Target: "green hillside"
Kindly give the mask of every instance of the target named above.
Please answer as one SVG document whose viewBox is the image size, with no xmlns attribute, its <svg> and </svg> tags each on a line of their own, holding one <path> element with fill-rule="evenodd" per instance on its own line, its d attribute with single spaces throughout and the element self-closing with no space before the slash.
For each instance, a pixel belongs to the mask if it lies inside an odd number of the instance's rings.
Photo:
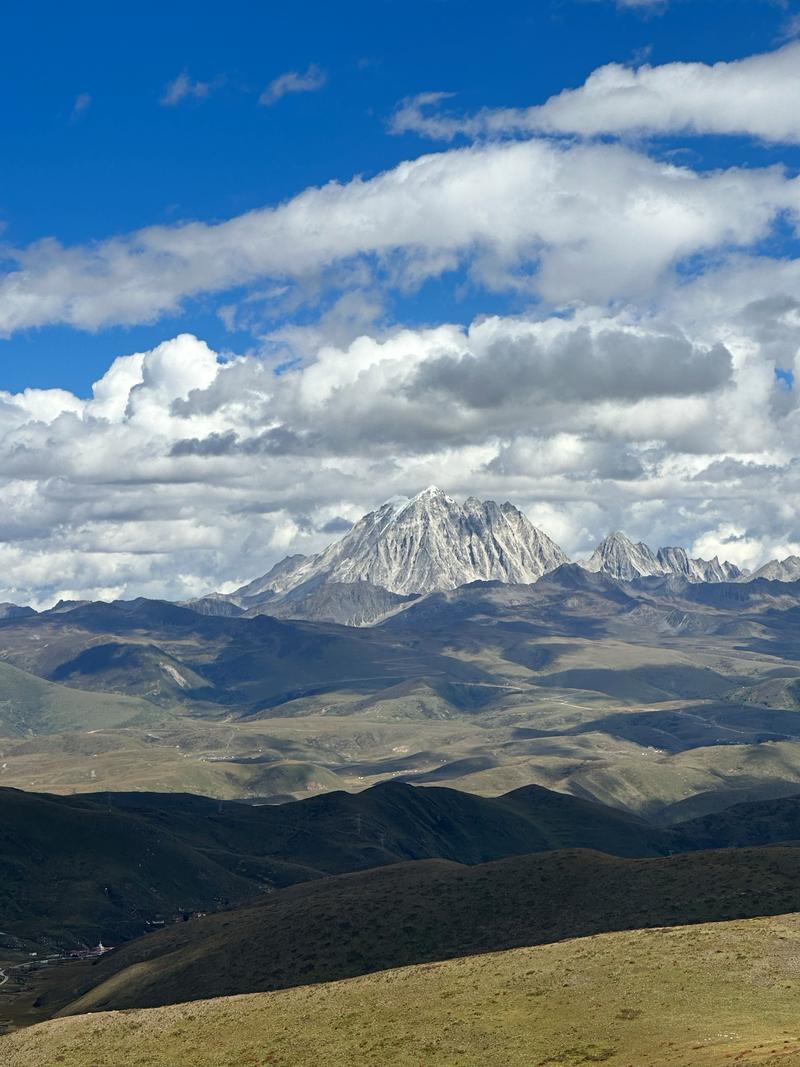
<svg viewBox="0 0 800 1067">
<path fill-rule="evenodd" d="M 164 719 L 165 713 L 143 699 L 115 693 L 98 693 L 79 691 L 44 680 L 4 662 L 0 662 L 0 737 L 23 737 L 73 730 L 85 731 L 132 726 L 144 726 Z"/>
</svg>

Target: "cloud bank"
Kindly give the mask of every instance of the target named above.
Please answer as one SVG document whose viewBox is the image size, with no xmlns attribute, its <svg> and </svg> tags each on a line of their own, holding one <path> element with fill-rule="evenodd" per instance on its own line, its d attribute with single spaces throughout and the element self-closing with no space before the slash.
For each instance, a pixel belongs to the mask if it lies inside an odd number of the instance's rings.
<svg viewBox="0 0 800 1067">
<path fill-rule="evenodd" d="M 345 347 L 321 346 L 313 361 L 286 371 L 255 355 L 224 359 L 192 335 L 181 335 L 150 351 L 117 358 L 86 401 L 59 389 L 0 394 L 0 478 L 5 506 L 0 528 L 4 600 L 142 594 L 186 597 L 254 576 L 287 551 L 319 550 L 341 527 L 388 496 L 414 493 L 420 485 L 439 481 L 452 492 L 511 497 L 574 553 L 586 550 L 610 528 L 624 524 L 633 533 L 658 543 L 679 540 L 748 565 L 797 548 L 800 423 L 794 396 L 788 401 L 756 327 L 737 336 L 692 338 L 672 326 L 587 309 L 569 318 L 489 318 L 473 323 L 359 336 Z"/>
<path fill-rule="evenodd" d="M 594 71 L 580 88 L 565 90 L 542 104 L 525 108 L 485 109 L 472 116 L 460 117 L 436 110 L 451 94 L 424 93 L 405 101 L 393 116 L 392 127 L 397 134 L 412 131 L 437 140 L 450 140 L 458 135 L 492 137 L 508 135 L 554 134 L 593 137 L 601 135 L 743 135 L 778 143 L 800 144 L 800 42 L 794 41 L 773 52 L 715 64 L 676 62 L 655 66 L 647 64 L 634 68 L 613 62 Z"/>
<path fill-rule="evenodd" d="M 777 168 L 736 168 L 703 173 L 659 161 L 620 145 L 567 145 L 541 141 L 474 146 L 420 157 L 370 179 L 309 189 L 282 205 L 256 210 L 218 224 L 195 223 L 153 227 L 93 244 L 67 247 L 50 238 L 4 254 L 13 267 L 0 277 L 0 335 L 52 323 L 87 329 L 152 321 L 178 310 L 190 297 L 268 282 L 342 291 L 352 284 L 353 270 L 389 291 L 412 292 L 428 280 L 464 268 L 478 286 L 501 291 L 525 290 L 555 304 L 646 299 L 656 285 L 688 259 L 736 246 L 747 247 L 765 239 L 780 219 L 796 230 L 800 205 L 800 182 Z"/>
</svg>

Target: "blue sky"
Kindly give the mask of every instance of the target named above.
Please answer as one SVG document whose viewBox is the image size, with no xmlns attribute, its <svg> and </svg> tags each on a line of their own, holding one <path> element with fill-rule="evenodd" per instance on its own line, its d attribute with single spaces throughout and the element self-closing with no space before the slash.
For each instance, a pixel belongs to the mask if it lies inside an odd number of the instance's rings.
<svg viewBox="0 0 800 1067">
<path fill-rule="evenodd" d="M 751 568 L 800 551 L 800 0 L 541 0 L 537 3 L 429 1 L 278 5 L 228 4 L 15 4 L 5 13 L 0 58 L 0 467 L 0 600 L 46 604 L 60 597 L 191 596 L 250 580 L 288 552 L 312 552 L 381 501 L 437 483 L 455 496 L 512 500 L 574 557 L 584 557 L 610 529 Z"/>
<path fill-rule="evenodd" d="M 580 85 L 593 69 L 608 62 L 720 61 L 774 48 L 785 34 L 797 5 L 743 0 L 676 0 L 671 4 L 622 9 L 609 0 L 476 3 L 463 0 L 280 5 L 233 2 L 224 5 L 196 3 L 102 3 L 13 5 L 4 15 L 0 125 L 5 163 L 0 174 L 0 219 L 5 243 L 20 247 L 51 236 L 66 244 L 91 242 L 154 224 L 220 220 L 287 199 L 309 186 L 375 174 L 432 147 L 413 133 L 390 137 L 386 126 L 399 100 L 426 91 L 451 91 L 463 111 L 540 103 L 563 88 Z M 54 326 L 23 330 L 0 340 L 0 388 L 64 386 L 83 395 L 116 354 L 145 349 L 186 328 L 219 347 L 245 350 L 255 342 L 250 330 L 228 330 L 216 313 L 224 295 L 184 301 L 181 312 L 155 321 L 91 331 Z M 508 295 L 477 293 L 455 273 L 393 303 L 388 313 L 399 322 L 469 321 L 476 313 L 520 308 L 525 302 Z M 734 139 L 709 139 L 688 148 L 693 166 L 712 167 L 746 160 L 797 165 L 799 154 Z M 287 71 L 305 72 L 314 63 L 326 74 L 319 91 L 287 94 L 272 106 L 258 106 L 259 95 L 272 80 Z M 163 106 L 164 88 L 184 71 L 193 82 L 209 83 L 208 95 Z M 658 148 L 665 153 L 683 148 L 682 142 L 671 139 Z"/>
</svg>

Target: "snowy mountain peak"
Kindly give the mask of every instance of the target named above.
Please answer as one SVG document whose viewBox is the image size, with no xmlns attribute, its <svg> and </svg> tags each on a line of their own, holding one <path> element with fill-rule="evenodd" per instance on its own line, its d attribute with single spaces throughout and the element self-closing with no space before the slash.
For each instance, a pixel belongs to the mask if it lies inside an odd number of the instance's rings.
<svg viewBox="0 0 800 1067">
<path fill-rule="evenodd" d="M 418 501 L 424 501 L 432 499 L 441 500 L 445 500 L 455 504 L 455 501 L 450 497 L 440 488 L 434 485 L 430 485 L 410 499 L 409 503 L 414 503 Z"/>
<path fill-rule="evenodd" d="M 268 575 L 244 588 L 256 593 L 270 592 L 278 597 L 310 581 L 346 583 L 368 582 L 398 594 L 423 593 L 449 589 L 478 580 L 493 580 L 526 585 L 569 560 L 562 550 L 510 503 L 499 504 L 471 497 L 461 504 L 433 485 L 402 504 L 390 502 L 362 517 L 343 538 L 318 555 L 277 565 Z"/>
<path fill-rule="evenodd" d="M 563 550 L 511 503 L 468 497 L 462 504 L 433 484 L 409 499 L 395 498 L 363 516 L 341 539 L 314 556 L 292 555 L 279 562 L 268 573 L 231 594 L 229 599 L 246 611 L 291 604 L 296 612 L 301 602 L 311 597 L 317 605 L 333 590 L 358 609 L 358 618 L 376 617 L 391 608 L 391 595 L 406 596 L 456 588 L 474 581 L 499 581 L 511 584 L 528 584 L 569 561 Z M 735 580 L 741 573 L 731 564 L 690 558 L 685 548 L 665 547 L 655 552 L 644 542 L 635 543 L 620 530 L 610 533 L 580 566 L 627 582 L 641 577 L 676 575 L 693 582 Z M 771 568 L 767 575 L 794 573 L 793 561 L 787 561 L 788 566 Z"/>
<path fill-rule="evenodd" d="M 569 561 L 558 545 L 511 503 L 468 497 L 462 504 L 433 484 L 411 498 L 393 498 L 364 516 L 339 540 L 315 556 L 291 555 L 277 563 L 268 573 L 233 592 L 204 600 L 204 611 L 224 601 L 250 614 L 269 613 L 283 617 L 320 619 L 361 626 L 398 609 L 404 597 L 451 589 L 476 581 L 498 581 L 510 584 L 529 584 Z M 683 547 L 663 547 L 654 552 L 646 543 L 633 541 L 620 530 L 610 533 L 579 566 L 627 582 L 638 578 L 675 576 L 691 582 L 725 582 L 763 577 L 786 581 L 800 580 L 800 557 L 769 563 L 754 575 L 744 574 L 732 563 L 692 558 Z"/>
</svg>

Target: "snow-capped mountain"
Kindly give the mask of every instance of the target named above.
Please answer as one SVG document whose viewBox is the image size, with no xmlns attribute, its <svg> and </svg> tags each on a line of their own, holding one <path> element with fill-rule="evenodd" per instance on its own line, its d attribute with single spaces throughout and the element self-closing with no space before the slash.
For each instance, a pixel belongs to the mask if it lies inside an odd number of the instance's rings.
<svg viewBox="0 0 800 1067">
<path fill-rule="evenodd" d="M 528 584 L 569 560 L 562 550 L 510 503 L 501 504 L 471 498 L 460 504 L 437 487 L 430 487 L 403 504 L 388 503 L 360 519 L 348 534 L 316 557 L 288 557 L 267 574 L 232 594 L 240 603 L 263 596 L 279 597 L 304 584 L 316 581 L 343 583 L 369 582 L 398 595 L 419 594 L 454 588 L 476 580 L 495 580 L 516 584 Z"/>
<path fill-rule="evenodd" d="M 621 532 L 615 532 L 608 535 L 595 550 L 591 557 L 580 564 L 587 570 L 606 573 L 620 580 L 630 581 L 638 577 L 676 575 L 695 582 L 733 581 L 742 574 L 734 564 L 726 562 L 721 563 L 716 556 L 710 561 L 690 558 L 685 549 L 676 547 L 661 548 L 656 552 L 643 542 L 635 543 Z"/>
<path fill-rule="evenodd" d="M 530 584 L 570 560 L 554 541 L 536 527 L 512 504 L 468 498 L 462 505 L 437 487 L 430 487 L 408 501 L 387 503 L 362 517 L 345 536 L 315 556 L 292 555 L 277 563 L 268 573 L 221 599 L 250 614 L 266 611 L 271 614 L 361 624 L 401 608 L 403 598 L 452 589 L 477 580 L 521 584 Z M 663 548 L 655 552 L 642 542 L 636 544 L 620 532 L 609 534 L 582 567 L 626 581 L 645 576 L 677 575 L 694 582 L 735 580 L 741 573 L 732 564 L 690 558 L 684 548 Z M 206 601 L 202 610 L 212 610 L 217 600 Z"/>
</svg>

